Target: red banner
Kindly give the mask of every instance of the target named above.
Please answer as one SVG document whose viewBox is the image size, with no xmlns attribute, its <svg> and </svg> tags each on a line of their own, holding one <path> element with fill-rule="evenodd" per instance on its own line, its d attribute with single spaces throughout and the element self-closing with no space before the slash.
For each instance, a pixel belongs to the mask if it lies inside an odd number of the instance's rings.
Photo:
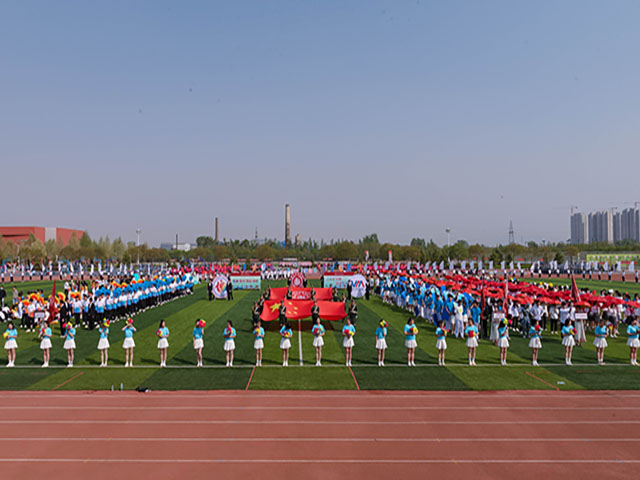
<svg viewBox="0 0 640 480">
<path fill-rule="evenodd" d="M 313 301 L 309 300 L 269 300 L 264 302 L 262 313 L 260 317 L 262 321 L 272 321 L 279 318 L 279 311 L 283 301 L 286 309 L 286 318 L 291 319 L 303 319 L 311 316 L 311 309 L 313 305 Z"/>
<path fill-rule="evenodd" d="M 311 296 L 312 288 L 299 288 L 291 287 L 290 290 L 292 299 L 295 300 L 310 300 Z"/>
<path fill-rule="evenodd" d="M 270 293 L 270 298 L 268 299 L 278 301 L 285 299 L 286 295 L 288 291 L 288 287 L 279 287 L 277 288 L 271 288 Z"/>
<path fill-rule="evenodd" d="M 321 319 L 331 321 L 336 321 L 344 319 L 346 317 L 345 308 L 345 302 L 318 301 L 317 303 L 319 308 L 319 315 Z"/>
<path fill-rule="evenodd" d="M 315 288 L 315 299 L 319 301 L 322 300 L 332 300 L 333 296 L 332 289 L 330 288 Z"/>
</svg>

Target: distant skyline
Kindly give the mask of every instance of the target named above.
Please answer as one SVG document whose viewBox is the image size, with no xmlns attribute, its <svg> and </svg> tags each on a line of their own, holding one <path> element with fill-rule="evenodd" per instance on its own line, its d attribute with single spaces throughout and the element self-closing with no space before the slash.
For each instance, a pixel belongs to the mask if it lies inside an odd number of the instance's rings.
<svg viewBox="0 0 640 480">
<path fill-rule="evenodd" d="M 156 1 L 152 2 L 6 1 L 0 3 L 0 154 L 5 204 L 0 224 L 70 227 L 86 230 L 95 238 L 108 235 L 135 242 L 137 228 L 142 229 L 141 241 L 153 245 L 176 240 L 194 242 L 197 235 L 214 235 L 214 217 L 220 217 L 220 238 L 252 239 L 257 226 L 260 238 L 284 238 L 284 203 L 291 203 L 292 237 L 355 240 L 376 232 L 381 242 L 408 243 L 414 236 L 446 245 L 446 228 L 451 228 L 451 239 L 491 245 L 508 242 L 509 221 L 513 221 L 516 241 L 567 241 L 570 236 L 569 211 L 574 204 L 583 212 L 627 206 L 639 200 L 640 86 L 640 2 L 632 1 L 374 1 L 274 2 Z"/>
</svg>

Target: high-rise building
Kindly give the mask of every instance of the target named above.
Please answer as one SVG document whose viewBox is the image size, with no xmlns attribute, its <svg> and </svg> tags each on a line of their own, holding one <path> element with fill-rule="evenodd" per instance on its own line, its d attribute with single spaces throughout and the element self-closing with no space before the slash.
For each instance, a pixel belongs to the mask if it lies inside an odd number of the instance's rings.
<svg viewBox="0 0 640 480">
<path fill-rule="evenodd" d="M 601 210 L 603 211 L 590 212 L 588 219 L 588 231 L 589 243 L 594 243 L 598 242 L 607 243 L 613 243 L 614 239 L 613 218 L 613 210 Z"/>
<path fill-rule="evenodd" d="M 627 208 L 621 212 L 621 241 L 630 240 L 637 242 L 640 242 L 640 209 L 636 208 Z"/>
<path fill-rule="evenodd" d="M 623 240 L 622 225 L 622 216 L 620 212 L 613 213 L 613 242 L 618 243 Z"/>
<path fill-rule="evenodd" d="M 285 240 L 284 238 L 285 245 L 290 245 L 291 243 L 290 222 L 290 205 L 286 203 L 285 208 Z"/>
<path fill-rule="evenodd" d="M 583 213 L 576 213 L 571 216 L 570 220 L 571 234 L 571 244 L 585 244 L 589 242 L 589 225 L 587 216 Z"/>
</svg>

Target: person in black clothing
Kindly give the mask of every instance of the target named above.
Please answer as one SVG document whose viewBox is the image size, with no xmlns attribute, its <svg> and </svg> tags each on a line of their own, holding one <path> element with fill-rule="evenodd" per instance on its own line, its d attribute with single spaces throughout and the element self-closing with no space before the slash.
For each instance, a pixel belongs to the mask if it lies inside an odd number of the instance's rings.
<svg viewBox="0 0 640 480">
<path fill-rule="evenodd" d="M 213 296 L 213 282 L 211 278 L 208 283 L 208 293 L 209 301 L 212 301 L 214 297 Z"/>
<path fill-rule="evenodd" d="M 317 323 L 317 319 L 319 318 L 319 306 L 318 306 L 316 301 L 314 299 L 314 304 L 311 309 L 312 321 L 314 325 Z"/>
<path fill-rule="evenodd" d="M 347 283 L 347 299 L 351 300 L 352 292 L 352 286 L 350 281 L 348 282 Z"/>
<path fill-rule="evenodd" d="M 493 308 L 489 301 L 487 301 L 484 310 L 481 315 L 481 319 L 480 321 L 482 338 L 489 338 L 488 331 L 488 322 L 492 319 L 493 313 Z"/>
<path fill-rule="evenodd" d="M 351 324 L 355 326 L 358 314 L 357 307 L 357 305 L 355 301 L 351 301 L 349 308 L 348 315 L 351 322 Z"/>
<path fill-rule="evenodd" d="M 366 282 L 365 299 L 368 300 L 370 299 L 371 286 L 371 282 L 368 278 Z"/>
<path fill-rule="evenodd" d="M 257 324 L 260 319 L 260 313 L 261 315 L 260 308 L 258 302 L 254 302 L 252 309 L 252 314 L 253 328 L 257 328 L 256 327 Z"/>
<path fill-rule="evenodd" d="M 281 327 L 287 322 L 286 315 L 286 307 L 284 302 L 283 300 L 279 309 L 279 322 Z"/>
<path fill-rule="evenodd" d="M 230 278 L 227 283 L 226 289 L 227 291 L 227 299 L 228 301 L 233 300 L 233 286 Z"/>
<path fill-rule="evenodd" d="M 4 286 L 0 285 L 0 303 L 3 308 L 5 304 L 6 292 L 4 288 Z"/>
</svg>

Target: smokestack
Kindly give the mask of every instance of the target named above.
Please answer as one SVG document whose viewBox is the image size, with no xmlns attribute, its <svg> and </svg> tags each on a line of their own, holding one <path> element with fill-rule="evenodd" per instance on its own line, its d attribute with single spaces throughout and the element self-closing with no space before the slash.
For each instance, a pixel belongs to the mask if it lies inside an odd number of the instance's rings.
<svg viewBox="0 0 640 480">
<path fill-rule="evenodd" d="M 291 244 L 290 223 L 290 204 L 286 204 L 285 207 L 285 245 L 289 245 Z"/>
<path fill-rule="evenodd" d="M 215 243 L 218 244 L 219 242 L 219 221 L 218 217 L 215 217 Z"/>
<path fill-rule="evenodd" d="M 178 241 L 179 243 L 178 238 L 178 233 L 176 233 L 176 250 L 178 250 Z"/>
</svg>

